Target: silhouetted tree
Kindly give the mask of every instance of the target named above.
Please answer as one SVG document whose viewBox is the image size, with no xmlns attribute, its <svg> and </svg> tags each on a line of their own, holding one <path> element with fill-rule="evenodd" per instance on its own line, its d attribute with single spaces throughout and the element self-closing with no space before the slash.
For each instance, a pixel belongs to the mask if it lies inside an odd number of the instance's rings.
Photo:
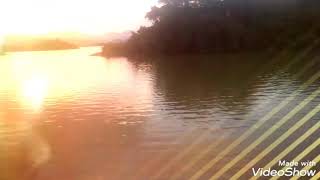
<svg viewBox="0 0 320 180">
<path fill-rule="evenodd" d="M 230 52 L 250 50 L 262 50 L 269 47 L 278 48 L 286 47 L 294 38 L 307 32 L 312 27 L 316 33 L 318 26 L 317 19 L 320 14 L 319 2 L 314 0 L 252 0 L 159 0 L 159 6 L 152 7 L 150 12 L 146 13 L 146 18 L 152 22 L 152 26 L 148 27 L 142 27 L 136 32 L 132 36 L 129 41 L 116 48 L 108 48 L 114 46 L 106 45 L 104 49 L 105 54 L 140 55 L 169 54 L 194 53 Z"/>
</svg>

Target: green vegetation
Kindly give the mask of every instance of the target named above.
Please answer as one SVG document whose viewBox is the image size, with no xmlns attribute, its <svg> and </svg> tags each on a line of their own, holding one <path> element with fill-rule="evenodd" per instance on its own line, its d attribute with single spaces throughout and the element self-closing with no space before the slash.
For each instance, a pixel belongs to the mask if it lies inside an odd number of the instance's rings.
<svg viewBox="0 0 320 180">
<path fill-rule="evenodd" d="M 159 0 L 159 6 L 154 7 L 146 14 L 146 18 L 152 22 L 151 27 L 141 27 L 137 32 L 133 32 L 131 37 L 127 42 L 119 43 L 109 43 L 104 46 L 103 50 L 103 54 L 107 56 L 133 56 L 156 55 L 170 55 L 174 54 L 205 53 L 230 52 L 257 51 L 264 50 L 267 48 L 280 49 L 285 47 L 289 44 L 294 44 L 295 39 L 304 35 L 311 31 L 311 36 L 298 44 L 297 43 L 295 48 L 305 47 L 320 35 L 320 24 L 316 22 L 320 16 L 320 2 L 316 0 L 209 0 Z"/>
</svg>

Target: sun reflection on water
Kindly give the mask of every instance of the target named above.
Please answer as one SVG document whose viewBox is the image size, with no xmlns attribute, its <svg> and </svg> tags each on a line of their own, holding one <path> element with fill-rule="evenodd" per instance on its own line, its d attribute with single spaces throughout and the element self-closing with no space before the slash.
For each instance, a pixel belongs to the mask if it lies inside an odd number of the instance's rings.
<svg viewBox="0 0 320 180">
<path fill-rule="evenodd" d="M 24 104 L 26 104 L 32 108 L 32 109 L 37 111 L 41 109 L 44 99 L 48 92 L 49 83 L 47 79 L 40 76 L 36 76 L 22 82 L 22 100 Z"/>
<path fill-rule="evenodd" d="M 17 159 L 17 165 L 26 162 L 29 167 L 37 167 L 47 163 L 50 158 L 54 159 L 56 157 L 50 152 L 58 146 L 51 145 L 52 141 L 45 136 L 41 136 L 43 126 L 61 130 L 63 131 L 65 126 L 76 121 L 75 125 L 84 123 L 79 121 L 83 120 L 94 123 L 101 120 L 102 123 L 108 125 L 112 123 L 117 123 L 116 126 L 129 125 L 137 125 L 143 122 L 148 114 L 153 110 L 153 90 L 152 77 L 147 73 L 139 70 L 125 58 L 109 59 L 90 55 L 99 51 L 94 50 L 86 49 L 62 51 L 34 52 L 26 52 L 8 53 L 0 58 L 0 138 L 6 136 L 11 137 L 0 142 L 0 149 L 7 149 L 15 153 L 20 154 L 19 148 L 22 147 L 25 152 L 21 152 L 28 159 Z M 77 147 L 77 144 L 70 144 L 60 145 L 66 142 L 58 134 L 59 148 L 67 147 L 72 148 Z M 82 134 L 81 128 L 79 132 L 73 132 L 73 137 L 86 138 L 86 133 Z M 1 154 L 8 155 L 5 153 L 0 153 L 0 166 L 7 163 L 1 163 Z M 12 170 L 9 174 L 15 174 L 16 170 Z M 14 141 L 17 145 L 15 147 L 11 146 Z M 89 150 L 88 147 L 83 147 L 84 151 Z M 0 180 L 4 176 L 0 173 Z M 90 131 L 90 129 L 85 129 L 84 132 Z M 5 157 L 11 160 L 11 157 Z M 12 167 L 16 166 L 14 163 Z"/>
<path fill-rule="evenodd" d="M 130 64 L 126 58 L 119 58 L 111 60 L 96 56 L 89 56 L 98 51 L 94 47 L 91 51 L 91 48 L 83 50 L 55 51 L 41 52 L 29 52 L 9 53 L 0 58 L 0 101 L 3 95 L 10 95 L 9 99 L 13 100 L 20 105 L 22 109 L 35 114 L 45 112 L 58 103 L 62 103 L 68 100 L 82 100 L 90 96 L 90 103 L 94 102 L 107 107 L 128 110 L 126 107 L 132 107 L 129 110 L 135 109 L 152 110 L 153 85 L 150 80 L 152 77 L 143 72 L 138 71 Z"/>
</svg>

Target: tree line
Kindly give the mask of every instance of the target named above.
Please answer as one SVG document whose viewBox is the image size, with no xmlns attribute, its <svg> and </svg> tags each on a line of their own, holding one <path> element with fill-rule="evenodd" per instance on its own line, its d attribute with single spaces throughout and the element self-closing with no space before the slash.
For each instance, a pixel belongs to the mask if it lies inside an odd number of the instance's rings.
<svg viewBox="0 0 320 180">
<path fill-rule="evenodd" d="M 320 16 L 320 1 L 314 0 L 206 0 L 159 0 L 159 5 L 152 7 L 150 11 L 146 14 L 146 18 L 152 22 L 152 25 L 148 27 L 143 26 L 137 31 L 133 33 L 129 40 L 125 42 L 107 43 L 103 49 L 103 54 L 108 56 L 161 55 L 198 53 L 235 52 L 263 50 L 267 48 L 272 48 L 276 49 L 283 48 L 293 43 L 296 38 L 304 35 L 311 31 L 311 36 L 298 44 L 293 48 L 300 48 L 306 46 L 320 35 L 320 24 L 317 22 Z"/>
</svg>

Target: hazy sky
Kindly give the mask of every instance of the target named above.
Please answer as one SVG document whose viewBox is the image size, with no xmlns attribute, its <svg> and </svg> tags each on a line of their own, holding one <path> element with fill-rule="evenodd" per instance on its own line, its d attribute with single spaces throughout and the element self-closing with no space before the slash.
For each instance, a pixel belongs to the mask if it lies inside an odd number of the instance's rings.
<svg viewBox="0 0 320 180">
<path fill-rule="evenodd" d="M 145 13 L 149 11 L 150 7 L 157 4 L 157 0 L 0 0 L 0 25 L 2 33 L 19 34 L 34 34 L 65 31 L 70 32 L 79 32 L 99 34 L 105 32 L 114 32 L 135 29 L 140 25 L 146 23 L 146 20 L 144 19 Z"/>
</svg>

